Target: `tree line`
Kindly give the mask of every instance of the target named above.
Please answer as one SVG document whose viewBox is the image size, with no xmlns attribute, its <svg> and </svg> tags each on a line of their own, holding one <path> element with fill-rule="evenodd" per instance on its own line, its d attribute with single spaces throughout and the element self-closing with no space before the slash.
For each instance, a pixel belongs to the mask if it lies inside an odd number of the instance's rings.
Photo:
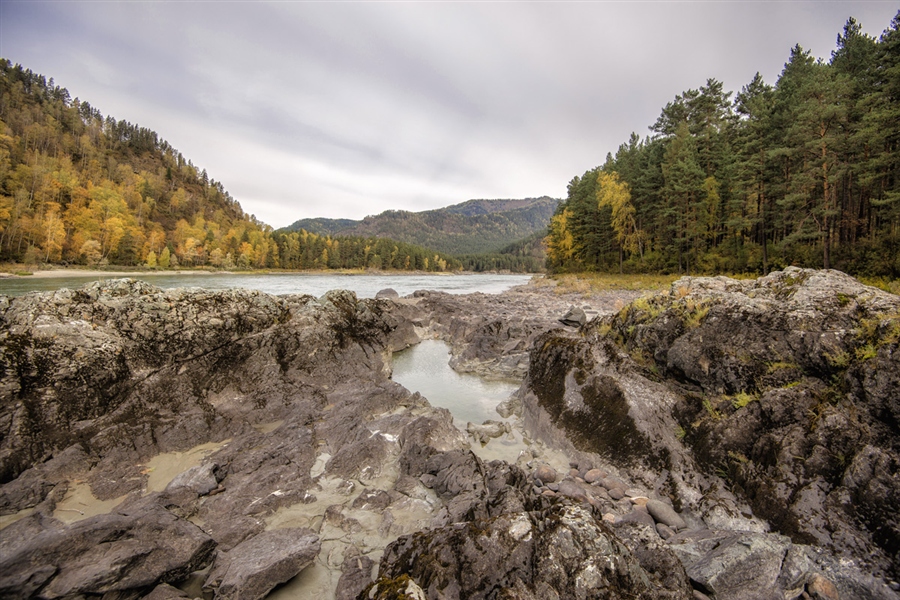
<svg viewBox="0 0 900 600">
<path fill-rule="evenodd" d="M 441 253 L 385 239 L 320 236 L 303 231 L 280 234 L 245 212 L 220 182 L 216 182 L 153 131 L 106 115 L 44 77 L 0 58 L 0 262 L 141 266 L 164 269 L 179 266 L 210 266 L 218 268 L 287 268 L 294 269 L 365 268 L 437 271 L 461 269 L 461 262 Z"/>
<path fill-rule="evenodd" d="M 634 134 L 600 165 L 569 182 L 567 198 L 553 216 L 547 241 L 548 268 L 556 272 L 580 270 L 683 273 L 764 272 L 790 265 L 841 269 L 856 274 L 900 277 L 900 11 L 878 40 L 864 33 L 855 18 L 847 22 L 828 61 L 816 59 L 797 44 L 773 87 L 758 74 L 733 97 L 715 78 L 699 88 L 687 90 L 666 105 L 645 139 Z"/>
</svg>

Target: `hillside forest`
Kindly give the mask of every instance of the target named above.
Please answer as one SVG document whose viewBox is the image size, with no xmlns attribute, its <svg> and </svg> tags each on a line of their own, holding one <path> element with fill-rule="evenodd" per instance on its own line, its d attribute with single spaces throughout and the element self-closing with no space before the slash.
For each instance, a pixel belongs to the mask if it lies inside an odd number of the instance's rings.
<svg viewBox="0 0 900 600">
<path fill-rule="evenodd" d="M 41 75 L 0 58 L 0 262 L 39 264 L 144 266 L 154 268 L 184 266 L 226 268 L 349 269 L 367 268 L 433 271 L 459 270 L 464 264 L 447 254 L 384 238 L 319 235 L 305 231 L 277 232 L 244 212 L 228 191 L 151 130 L 106 115 Z"/>
<path fill-rule="evenodd" d="M 764 272 L 790 265 L 841 269 L 854 274 L 900 277 L 900 12 L 877 40 L 862 32 L 860 24 L 851 18 L 837 37 L 837 45 L 828 61 L 814 59 L 807 50 L 795 45 L 774 87 L 757 75 L 736 94 L 724 90 L 722 83 L 712 78 L 698 89 L 688 89 L 666 105 L 645 139 L 633 134 L 604 164 L 570 180 L 567 198 L 552 217 L 548 243 L 548 268 L 553 271 L 649 272 L 682 273 Z"/>
</svg>

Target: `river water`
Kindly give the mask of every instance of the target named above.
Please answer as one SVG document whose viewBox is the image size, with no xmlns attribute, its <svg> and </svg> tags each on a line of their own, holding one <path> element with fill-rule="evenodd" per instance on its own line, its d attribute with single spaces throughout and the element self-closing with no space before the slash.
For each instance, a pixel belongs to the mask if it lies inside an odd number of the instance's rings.
<svg viewBox="0 0 900 600">
<path fill-rule="evenodd" d="M 371 275 L 367 274 L 312 274 L 290 273 L 254 274 L 229 274 L 194 272 L 181 274 L 136 274 L 132 276 L 164 289 L 199 287 L 212 290 L 241 288 L 258 290 L 270 294 L 308 294 L 319 297 L 329 290 L 344 289 L 354 291 L 359 298 L 373 298 L 378 291 L 388 288 L 395 289 L 402 297 L 419 290 L 434 290 L 457 294 L 478 292 L 489 293 L 499 293 L 517 285 L 526 284 L 532 275 L 499 274 L 410 274 L 398 273 Z M 17 296 L 34 291 L 50 291 L 62 288 L 77 288 L 92 281 L 112 279 L 121 277 L 98 273 L 90 276 L 34 278 L 29 277 L 11 278 L 0 278 L 0 295 Z"/>
</svg>

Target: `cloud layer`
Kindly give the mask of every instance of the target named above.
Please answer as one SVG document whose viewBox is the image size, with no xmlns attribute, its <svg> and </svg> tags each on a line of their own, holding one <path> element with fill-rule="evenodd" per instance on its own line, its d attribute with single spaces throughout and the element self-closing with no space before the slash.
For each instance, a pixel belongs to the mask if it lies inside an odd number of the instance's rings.
<svg viewBox="0 0 900 600">
<path fill-rule="evenodd" d="M 276 227 L 315 216 L 358 218 L 388 209 L 425 210 L 474 198 L 564 196 L 568 180 L 599 163 L 634 131 L 643 137 L 663 106 L 677 94 L 715 77 L 736 92 L 758 71 L 773 84 L 795 43 L 827 59 L 848 16 L 856 16 L 868 33 L 878 36 L 897 11 L 893 2 L 541 2 L 537 3 L 297 2 L 4 2 L 0 6 L 0 55 L 50 77 L 104 113 L 151 128 L 224 185 L 249 213 Z"/>
</svg>

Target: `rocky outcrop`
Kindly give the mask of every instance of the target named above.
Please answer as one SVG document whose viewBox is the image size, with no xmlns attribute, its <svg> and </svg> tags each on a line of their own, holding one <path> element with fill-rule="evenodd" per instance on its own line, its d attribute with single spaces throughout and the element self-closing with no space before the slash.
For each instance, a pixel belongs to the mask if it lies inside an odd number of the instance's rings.
<svg viewBox="0 0 900 600">
<path fill-rule="evenodd" d="M 3 529 L 4 590 L 17 590 L 18 597 L 57 597 L 79 593 L 168 594 L 161 584 L 178 582 L 216 558 L 215 576 L 208 582 L 220 597 L 259 595 L 318 557 L 318 543 L 305 544 L 301 560 L 287 552 L 288 544 L 276 544 L 266 565 L 221 566 L 248 547 L 254 548 L 298 524 L 318 530 L 333 527 L 321 519 L 329 507 L 349 541 L 371 553 L 401 533 L 422 527 L 437 509 L 427 500 L 415 500 L 393 489 L 399 475 L 400 440 L 418 440 L 417 428 L 430 428 L 431 435 L 402 449 L 409 455 L 422 451 L 426 442 L 445 451 L 466 443 L 447 415 L 388 379 L 390 352 L 416 339 L 412 324 L 392 314 L 384 300 L 358 301 L 352 293 L 337 291 L 318 299 L 306 296 L 275 297 L 251 291 L 160 290 L 139 281 L 120 280 L 1 301 L 0 318 L 0 474 L 0 513 L 34 510 L 34 514 Z M 49 515 L 76 519 L 81 510 L 57 514 L 55 508 L 77 481 L 87 481 L 98 500 L 127 497 L 114 511 L 65 525 Z M 152 459 L 162 453 L 179 454 L 208 442 L 207 457 L 162 481 L 165 492 L 154 492 Z M 366 486 L 384 491 L 384 535 L 365 532 L 352 515 L 374 509 L 354 500 Z M 328 557 L 339 557 L 348 541 L 330 543 Z M 391 510 L 419 515 L 417 519 L 390 519 Z"/>
<path fill-rule="evenodd" d="M 123 505 L 115 512 L 86 519 L 68 526 L 40 513 L 17 522 L 4 529 L 0 541 L 0 596 L 7 598 L 65 598 L 83 594 L 103 594 L 152 587 L 158 583 L 169 583 L 182 580 L 192 572 L 206 567 L 211 560 L 215 547 L 215 541 L 195 525 L 165 509 L 164 503 L 155 497 Z"/>
<path fill-rule="evenodd" d="M 595 321 L 577 332 L 551 331 L 538 338 L 532 348 L 525 401 L 526 424 L 537 436 L 552 439 L 586 461 L 611 464 L 661 498 L 668 498 L 691 526 L 721 530 L 751 529 L 761 536 L 767 525 L 790 538 L 792 544 L 811 545 L 845 560 L 845 572 L 856 568 L 858 582 L 866 571 L 889 579 L 898 577 L 900 470 L 896 382 L 900 367 L 900 299 L 835 272 L 788 269 L 757 280 L 737 281 L 725 278 L 682 278 L 666 291 L 639 299 L 612 317 Z M 893 593 L 875 579 L 864 585 L 870 597 L 889 597 Z M 835 582 L 845 597 L 863 597 L 846 578 Z M 717 597 L 732 597 L 709 582 L 701 586 Z"/>
</svg>

